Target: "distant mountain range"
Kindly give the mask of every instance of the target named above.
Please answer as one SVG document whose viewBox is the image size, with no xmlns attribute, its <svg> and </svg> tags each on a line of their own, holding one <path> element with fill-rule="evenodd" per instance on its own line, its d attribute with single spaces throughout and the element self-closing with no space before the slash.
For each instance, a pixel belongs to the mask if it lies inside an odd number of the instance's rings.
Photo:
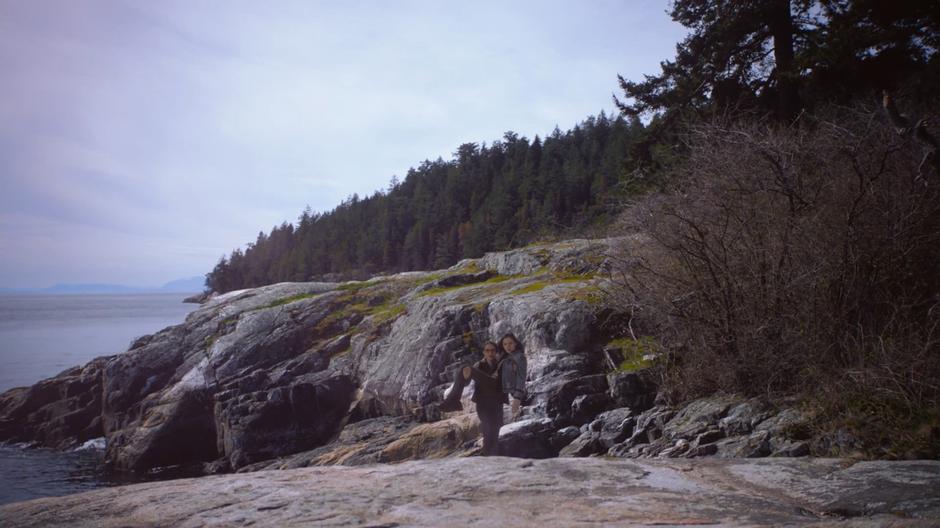
<svg viewBox="0 0 940 528">
<path fill-rule="evenodd" d="M 199 276 L 175 280 L 158 287 L 140 287 L 99 283 L 58 284 L 45 288 L 0 288 L 0 294 L 130 294 L 153 293 L 198 293 L 204 290 L 204 277 Z"/>
</svg>

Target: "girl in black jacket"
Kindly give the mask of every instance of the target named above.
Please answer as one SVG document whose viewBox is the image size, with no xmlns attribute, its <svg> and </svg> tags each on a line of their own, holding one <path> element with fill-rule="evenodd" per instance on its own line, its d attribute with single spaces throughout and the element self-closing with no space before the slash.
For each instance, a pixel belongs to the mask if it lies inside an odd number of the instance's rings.
<svg viewBox="0 0 940 528">
<path fill-rule="evenodd" d="M 476 405 L 476 411 L 480 420 L 483 439 L 483 456 L 498 455 L 498 440 L 500 428 L 503 424 L 503 405 L 508 402 L 507 397 L 502 389 L 499 377 L 499 361 L 497 355 L 497 345 L 492 342 L 486 342 L 483 347 L 483 359 L 472 367 L 464 367 L 463 372 L 464 378 L 472 376 L 475 385 L 472 400 Z"/>
</svg>

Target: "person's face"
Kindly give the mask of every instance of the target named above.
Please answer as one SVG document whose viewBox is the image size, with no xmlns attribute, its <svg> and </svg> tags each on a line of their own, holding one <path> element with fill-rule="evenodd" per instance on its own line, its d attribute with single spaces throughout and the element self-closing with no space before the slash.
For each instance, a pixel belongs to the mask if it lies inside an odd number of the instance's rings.
<svg viewBox="0 0 940 528">
<path fill-rule="evenodd" d="M 496 348 L 492 345 L 486 345 L 483 350 L 483 356 L 486 361 L 490 363 L 494 362 L 496 359 Z"/>
<path fill-rule="evenodd" d="M 515 340 L 510 337 L 505 337 L 502 342 L 502 346 L 505 351 L 510 354 L 514 352 L 517 348 L 517 344 Z"/>
</svg>

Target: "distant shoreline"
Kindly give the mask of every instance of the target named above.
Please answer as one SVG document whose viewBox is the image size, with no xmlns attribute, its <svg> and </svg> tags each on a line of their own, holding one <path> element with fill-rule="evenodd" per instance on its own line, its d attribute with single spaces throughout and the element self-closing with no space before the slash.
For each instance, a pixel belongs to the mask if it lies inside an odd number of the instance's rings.
<svg viewBox="0 0 940 528">
<path fill-rule="evenodd" d="M 130 290 L 108 291 L 73 291 L 51 290 L 42 289 L 36 290 L 5 290 L 0 290 L 0 295 L 5 296 L 27 295 L 34 296 L 81 295 L 151 295 L 155 294 L 162 295 L 195 295 L 204 293 L 200 291 L 190 290 L 169 291 L 156 289 L 152 290 Z"/>
<path fill-rule="evenodd" d="M 93 294 L 146 294 L 159 293 L 192 295 L 204 292 L 205 288 L 205 278 L 198 276 L 175 280 L 158 286 L 131 286 L 122 284 L 102 283 L 59 283 L 46 287 L 0 287 L 0 295 L 18 294 L 33 295 L 70 295 Z"/>
</svg>

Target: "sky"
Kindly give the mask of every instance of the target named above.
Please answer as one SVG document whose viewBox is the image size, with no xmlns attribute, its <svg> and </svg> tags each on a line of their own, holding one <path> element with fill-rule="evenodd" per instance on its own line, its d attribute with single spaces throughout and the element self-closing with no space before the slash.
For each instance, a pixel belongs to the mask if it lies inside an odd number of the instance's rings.
<svg viewBox="0 0 940 528">
<path fill-rule="evenodd" d="M 353 193 L 369 196 L 426 159 L 449 158 L 461 143 L 496 141 L 508 130 L 530 138 L 548 134 L 557 124 L 563 131 L 601 110 L 613 114 L 618 73 L 634 79 L 659 71 L 659 62 L 672 57 L 685 29 L 667 17 L 667 1 L 621 0 L 549 1 L 238 1 L 0 0 L 0 287 L 19 288 L 94 282 L 149 286 L 208 273 L 221 257 L 284 221 L 295 222 L 305 207 L 327 212 Z"/>
</svg>

